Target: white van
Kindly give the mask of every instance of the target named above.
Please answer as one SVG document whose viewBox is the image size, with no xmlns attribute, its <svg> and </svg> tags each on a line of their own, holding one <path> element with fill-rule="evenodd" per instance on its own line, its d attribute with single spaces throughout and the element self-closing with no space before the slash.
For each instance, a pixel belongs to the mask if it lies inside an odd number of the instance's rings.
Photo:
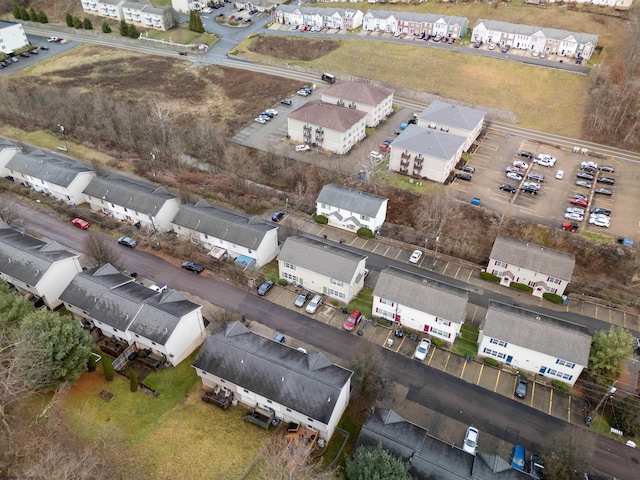
<svg viewBox="0 0 640 480">
<path fill-rule="evenodd" d="M 319 306 L 323 303 L 323 297 L 320 295 L 315 295 L 311 301 L 309 303 L 306 308 L 306 312 L 312 314 L 314 314 L 317 310 Z"/>
</svg>

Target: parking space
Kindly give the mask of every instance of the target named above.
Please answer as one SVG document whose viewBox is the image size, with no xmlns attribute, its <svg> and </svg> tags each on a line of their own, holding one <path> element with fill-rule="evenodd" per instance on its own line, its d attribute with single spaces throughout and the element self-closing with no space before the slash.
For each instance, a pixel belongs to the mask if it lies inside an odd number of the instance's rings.
<svg viewBox="0 0 640 480">
<path fill-rule="evenodd" d="M 570 395 L 554 390 L 552 393 L 550 403 L 550 409 L 547 413 L 555 417 L 566 421 L 569 417 L 570 411 L 569 407 L 570 401 Z"/>
<path fill-rule="evenodd" d="M 471 384 L 477 384 L 480 378 L 482 371 L 482 364 L 478 362 L 465 360 L 463 365 L 463 369 L 460 375 L 460 378 Z"/>
<path fill-rule="evenodd" d="M 445 350 L 436 348 L 435 346 L 432 346 L 431 352 L 427 358 L 427 362 L 430 366 L 439 370 L 444 370 L 447 364 L 450 353 Z"/>
<path fill-rule="evenodd" d="M 507 397 L 512 397 L 515 389 L 516 381 L 516 375 L 510 374 L 503 371 L 500 376 L 497 383 L 496 387 L 495 392 Z"/>
<path fill-rule="evenodd" d="M 536 409 L 543 412 L 548 413 L 551 400 L 552 390 L 550 387 L 534 382 L 530 382 L 530 390 L 527 401 L 527 404 Z"/>
<path fill-rule="evenodd" d="M 23 54 L 24 56 L 18 55 L 6 61 L 8 66 L 0 68 L 0 78 L 10 75 L 43 60 L 46 60 L 57 54 L 65 51 L 77 45 L 76 43 L 64 41 L 64 43 L 56 42 L 48 42 L 47 38 L 29 35 L 28 39 L 33 48 Z M 38 53 L 33 54 L 34 51 Z"/>
<path fill-rule="evenodd" d="M 476 383 L 479 386 L 488 390 L 495 392 L 497 388 L 498 383 L 501 376 L 501 370 L 491 367 L 485 364 L 481 364 L 481 369 L 479 377 Z"/>
<path fill-rule="evenodd" d="M 445 369 L 445 372 L 453 376 L 460 378 L 462 375 L 466 362 L 465 357 L 458 355 L 450 353 Z"/>
</svg>

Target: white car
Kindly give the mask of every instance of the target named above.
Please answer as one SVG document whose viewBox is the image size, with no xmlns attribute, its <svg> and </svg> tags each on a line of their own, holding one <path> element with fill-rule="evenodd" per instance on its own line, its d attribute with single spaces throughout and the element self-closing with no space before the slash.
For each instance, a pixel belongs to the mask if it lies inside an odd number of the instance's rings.
<svg viewBox="0 0 640 480">
<path fill-rule="evenodd" d="M 576 212 L 568 212 L 563 216 L 567 219 L 577 221 L 581 221 L 584 219 L 584 215 Z"/>
<path fill-rule="evenodd" d="M 382 160 L 384 157 L 381 153 L 373 151 L 370 152 L 370 157 L 378 160 Z"/>
<path fill-rule="evenodd" d="M 207 13 L 207 14 L 212 12 L 212 9 L 208 7 L 204 7 L 206 8 L 202 8 L 201 11 L 203 13 Z"/>
<path fill-rule="evenodd" d="M 298 91 L 297 90 L 297 95 L 299 95 L 305 97 L 309 95 L 309 92 L 306 90 L 302 90 L 302 89 Z"/>
<path fill-rule="evenodd" d="M 496 44 L 492 43 L 490 45 L 489 43 L 488 49 L 490 50 L 494 50 L 496 48 Z"/>
<path fill-rule="evenodd" d="M 49 37 L 47 41 L 50 42 L 60 42 L 62 39 L 58 37 L 52 36 L 53 37 Z"/>
<path fill-rule="evenodd" d="M 266 124 L 267 122 L 267 120 L 265 118 L 261 117 L 256 117 L 254 120 L 254 122 L 261 124 Z"/>
<path fill-rule="evenodd" d="M 310 146 L 308 145 L 298 145 L 295 147 L 295 151 L 298 152 L 302 152 L 310 150 Z"/>
<path fill-rule="evenodd" d="M 278 111 L 274 109 L 268 109 L 264 111 L 266 113 L 273 116 L 277 116 L 278 115 Z"/>
<path fill-rule="evenodd" d="M 584 215 L 585 211 L 585 209 L 577 207 L 567 207 L 566 209 L 566 213 L 577 213 L 583 215 Z"/>
<path fill-rule="evenodd" d="M 422 338 L 416 349 L 414 354 L 414 358 L 421 361 L 424 361 L 430 349 L 431 341 L 426 338 Z"/>
<path fill-rule="evenodd" d="M 602 216 L 598 215 L 592 215 L 589 219 L 589 223 L 598 226 L 608 228 L 610 225 L 610 218 L 603 215 Z"/>
<path fill-rule="evenodd" d="M 508 172 L 506 175 L 506 177 L 514 180 L 521 181 L 523 177 L 519 174 L 514 172 Z"/>
<path fill-rule="evenodd" d="M 421 258 L 423 254 L 422 251 L 418 250 L 414 250 L 410 257 L 409 262 L 414 264 L 418 263 Z"/>
<path fill-rule="evenodd" d="M 598 164 L 592 161 L 583 161 L 585 162 L 581 162 L 581 168 L 587 167 L 591 168 L 596 169 L 598 168 Z"/>
<path fill-rule="evenodd" d="M 479 432 L 475 427 L 470 426 L 467 430 L 463 444 L 462 450 L 475 456 Z"/>
<path fill-rule="evenodd" d="M 402 35 L 402 32 L 398 31 L 394 33 L 394 37 L 398 37 Z"/>
<path fill-rule="evenodd" d="M 515 160 L 513 163 L 513 167 L 514 167 L 518 168 L 522 170 L 526 170 L 530 167 L 529 166 L 527 163 L 520 160 Z"/>
<path fill-rule="evenodd" d="M 556 158 L 550 155 L 546 154 L 538 154 L 534 159 L 534 163 L 536 163 L 542 166 L 548 167 L 552 167 L 554 166 L 556 162 Z"/>
<path fill-rule="evenodd" d="M 321 295 L 315 295 L 312 299 L 308 304 L 305 310 L 307 313 L 314 314 L 317 310 L 319 306 L 323 303 L 323 299 Z"/>
<path fill-rule="evenodd" d="M 563 179 L 564 173 L 564 171 L 562 170 L 558 170 L 556 173 L 555 178 L 560 180 Z"/>
</svg>

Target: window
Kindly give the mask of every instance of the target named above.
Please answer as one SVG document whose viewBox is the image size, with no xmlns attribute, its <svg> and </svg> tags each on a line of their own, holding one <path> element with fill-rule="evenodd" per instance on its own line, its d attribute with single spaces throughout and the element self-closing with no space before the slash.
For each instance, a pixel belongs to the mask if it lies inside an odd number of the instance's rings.
<svg viewBox="0 0 640 480">
<path fill-rule="evenodd" d="M 546 373 L 548 375 L 556 376 L 557 377 L 566 380 L 571 380 L 573 376 L 572 375 L 556 371 L 556 370 L 549 369 Z"/>
<path fill-rule="evenodd" d="M 548 277 L 547 281 L 551 283 L 558 284 L 562 283 L 561 282 L 561 280 L 556 278 L 550 277 Z"/>
<path fill-rule="evenodd" d="M 503 341 L 493 338 L 491 340 L 490 338 L 490 343 L 495 344 L 496 344 L 502 347 L 506 347 L 507 345 L 507 343 Z"/>
<path fill-rule="evenodd" d="M 338 281 L 333 279 L 331 279 L 331 284 L 333 285 L 337 285 L 335 286 L 341 287 L 343 286 L 343 282 Z"/>
<path fill-rule="evenodd" d="M 267 400 L 267 403 L 272 404 L 273 402 L 271 400 Z"/>
<path fill-rule="evenodd" d="M 285 268 L 293 270 L 297 269 L 296 268 L 296 266 L 292 264 L 285 262 L 284 263 Z"/>
<path fill-rule="evenodd" d="M 504 262 L 498 261 L 496 259 L 495 264 L 498 267 L 502 267 L 506 268 L 507 266 L 508 265 Z"/>
<path fill-rule="evenodd" d="M 490 349 L 484 348 L 483 351 L 485 354 L 496 357 L 500 359 L 504 359 L 505 358 L 505 354 Z"/>
<path fill-rule="evenodd" d="M 312 419 L 308 417 L 307 420 L 311 423 L 313 423 L 313 419 Z"/>
<path fill-rule="evenodd" d="M 361 214 L 360 219 L 364 221 L 369 221 L 370 219 L 371 218 L 365 215 L 362 215 Z"/>
<path fill-rule="evenodd" d="M 440 324 L 446 326 L 450 326 L 451 324 L 451 322 L 437 317 L 435 319 L 435 323 Z"/>
<path fill-rule="evenodd" d="M 432 327 L 430 330 L 430 333 L 444 338 L 450 338 L 451 334 L 447 332 L 437 329 Z"/>
<path fill-rule="evenodd" d="M 558 359 L 556 360 L 556 364 L 567 367 L 567 368 L 571 368 L 573 369 L 575 367 L 575 363 L 572 363 L 564 360 Z"/>
<path fill-rule="evenodd" d="M 282 275 L 284 278 L 293 282 L 298 282 L 298 277 L 290 274 L 286 272 L 283 272 Z"/>
<path fill-rule="evenodd" d="M 344 299 L 345 297 L 344 293 L 330 289 L 328 289 L 328 295 L 334 297 L 341 298 L 339 299 Z"/>
<path fill-rule="evenodd" d="M 386 305 L 388 305 L 392 307 L 394 306 L 394 302 L 380 298 L 380 303 Z"/>
<path fill-rule="evenodd" d="M 249 391 L 245 389 L 243 389 L 244 393 L 249 393 Z"/>
<path fill-rule="evenodd" d="M 287 408 L 286 409 L 287 412 L 291 412 L 291 409 Z"/>
</svg>

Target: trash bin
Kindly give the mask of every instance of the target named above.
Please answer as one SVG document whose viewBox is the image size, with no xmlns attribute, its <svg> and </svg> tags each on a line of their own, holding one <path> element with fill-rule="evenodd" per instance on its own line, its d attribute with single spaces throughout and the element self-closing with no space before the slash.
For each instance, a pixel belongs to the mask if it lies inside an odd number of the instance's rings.
<svg viewBox="0 0 640 480">
<path fill-rule="evenodd" d="M 478 206 L 482 203 L 481 202 L 480 198 L 474 197 L 471 200 L 471 205 Z"/>
<path fill-rule="evenodd" d="M 390 348 L 391 348 L 394 342 L 393 339 L 389 338 L 388 340 L 387 338 L 387 347 Z"/>
</svg>

